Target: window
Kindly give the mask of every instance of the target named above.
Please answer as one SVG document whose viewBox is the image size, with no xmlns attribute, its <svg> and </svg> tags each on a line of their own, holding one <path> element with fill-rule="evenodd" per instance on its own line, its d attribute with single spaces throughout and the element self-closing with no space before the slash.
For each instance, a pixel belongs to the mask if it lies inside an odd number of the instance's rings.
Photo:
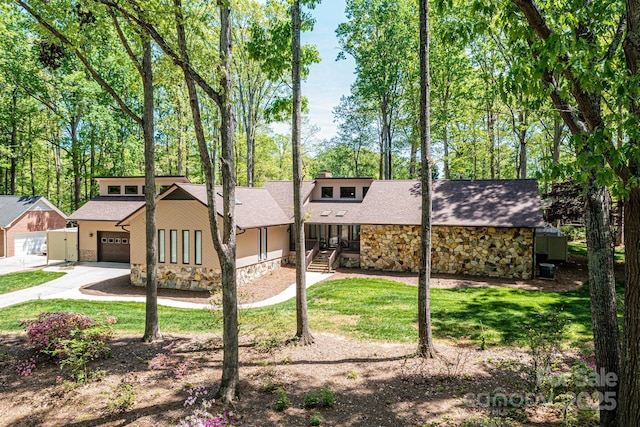
<svg viewBox="0 0 640 427">
<path fill-rule="evenodd" d="M 352 236 L 351 240 L 356 241 L 360 240 L 360 225 L 355 225 L 353 226 L 352 227 Z"/>
<path fill-rule="evenodd" d="M 267 228 L 262 228 L 258 229 L 258 260 L 263 260 L 267 259 Z"/>
<path fill-rule="evenodd" d="M 190 249 L 190 241 L 189 243 L 190 232 L 187 230 L 183 230 L 182 233 L 182 260 L 183 264 L 189 264 L 190 260 L 189 247 Z"/>
<path fill-rule="evenodd" d="M 119 186 L 108 186 L 107 191 L 109 195 L 117 195 L 121 194 L 121 187 Z"/>
<path fill-rule="evenodd" d="M 321 187 L 321 197 L 324 198 L 333 198 L 333 187 Z"/>
<path fill-rule="evenodd" d="M 366 186 L 364 187 L 363 188 L 363 198 L 365 197 L 369 189 L 369 188 L 370 187 Z"/>
<path fill-rule="evenodd" d="M 170 263 L 177 263 L 177 230 L 170 230 Z"/>
<path fill-rule="evenodd" d="M 119 244 L 121 243 L 121 239 L 119 238 L 115 238 L 115 244 Z"/>
<path fill-rule="evenodd" d="M 317 229 L 315 224 L 313 224 L 309 226 L 309 239 L 315 240 L 316 238 L 317 240 Z"/>
<path fill-rule="evenodd" d="M 138 186 L 132 185 L 126 185 L 125 188 L 125 194 L 128 195 L 137 195 L 138 193 Z"/>
<path fill-rule="evenodd" d="M 158 232 L 158 262 L 162 263 L 166 262 L 165 257 L 165 230 L 163 229 L 159 229 Z"/>
<path fill-rule="evenodd" d="M 129 239 L 125 238 L 122 239 L 122 244 L 124 245 L 129 244 Z"/>
<path fill-rule="evenodd" d="M 202 263 L 202 231 L 198 230 L 197 229 L 194 233 L 195 247 L 195 260 L 194 260 L 196 265 L 201 265 Z"/>
<path fill-rule="evenodd" d="M 101 243 L 107 243 L 107 238 L 103 237 L 101 239 Z"/>
<path fill-rule="evenodd" d="M 340 198 L 355 198 L 355 187 L 340 187 Z"/>
<path fill-rule="evenodd" d="M 108 243 L 113 244 L 114 242 L 114 238 L 108 238 Z"/>
</svg>

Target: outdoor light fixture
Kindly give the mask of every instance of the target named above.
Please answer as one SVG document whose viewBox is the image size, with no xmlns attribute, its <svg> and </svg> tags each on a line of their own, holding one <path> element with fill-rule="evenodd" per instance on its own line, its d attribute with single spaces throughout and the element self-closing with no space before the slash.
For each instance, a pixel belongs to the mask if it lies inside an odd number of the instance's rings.
<svg viewBox="0 0 640 427">
<path fill-rule="evenodd" d="M 93 237 L 94 235 L 94 234 L 90 232 L 89 235 L 89 237 Z"/>
</svg>

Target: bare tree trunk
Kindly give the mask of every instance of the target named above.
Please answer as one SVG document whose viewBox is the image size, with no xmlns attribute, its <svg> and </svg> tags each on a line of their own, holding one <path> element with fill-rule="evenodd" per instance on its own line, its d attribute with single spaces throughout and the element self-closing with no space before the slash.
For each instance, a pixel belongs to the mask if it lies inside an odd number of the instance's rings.
<svg viewBox="0 0 640 427">
<path fill-rule="evenodd" d="M 18 132 L 17 107 L 17 99 L 18 91 L 16 87 L 12 92 L 11 105 L 11 144 L 9 152 L 10 152 L 10 162 L 9 179 L 8 194 L 12 195 L 16 195 L 16 176 L 18 155 L 17 154 L 18 140 L 17 136 Z"/>
<path fill-rule="evenodd" d="M 435 353 L 432 335 L 430 311 L 430 284 L 431 262 L 431 222 L 432 200 L 432 187 L 430 142 L 430 104 L 429 49 L 429 23 L 428 0 L 420 0 L 419 6 L 420 24 L 420 114 L 421 166 L 422 213 L 421 240 L 421 262 L 419 272 L 418 305 L 419 343 L 418 354 L 423 357 L 433 358 Z"/>
<path fill-rule="evenodd" d="M 448 180 L 452 178 L 450 177 L 449 154 L 449 148 L 448 127 L 445 122 L 443 133 L 444 157 L 443 161 L 444 163 L 444 178 Z"/>
<path fill-rule="evenodd" d="M 496 146 L 495 137 L 495 130 L 496 114 L 493 110 L 493 105 L 487 101 L 487 131 L 489 147 L 490 163 L 490 176 L 492 180 L 496 178 L 496 167 L 495 144 Z"/>
<path fill-rule="evenodd" d="M 177 99 L 177 146 L 177 175 L 182 177 L 183 173 L 183 162 L 184 152 L 183 154 L 184 146 L 183 125 L 182 120 L 183 118 L 181 98 L 181 94 L 178 94 Z"/>
<path fill-rule="evenodd" d="M 619 373 L 619 363 L 617 343 L 619 343 L 616 304 L 611 227 L 609 223 L 610 213 L 610 198 L 607 188 L 597 184 L 594 172 L 585 186 L 586 218 L 586 233 L 588 251 L 589 279 L 593 332 L 595 349 L 596 363 L 599 370 L 605 373 Z M 601 375 L 601 382 L 598 386 L 598 390 L 604 398 L 601 404 L 600 416 L 601 426 L 608 426 L 615 425 L 616 411 L 615 405 L 609 408 L 609 399 L 615 399 L 618 393 L 618 381 L 606 382 L 607 376 Z"/>
<path fill-rule="evenodd" d="M 560 148 L 562 139 L 562 135 L 564 128 L 564 124 L 560 116 L 554 113 L 554 122 L 553 145 L 552 161 L 554 165 L 559 164 L 560 160 Z"/>
<path fill-rule="evenodd" d="M 144 98 L 143 109 L 143 130 L 145 157 L 145 184 L 146 234 L 146 317 L 143 341 L 152 342 L 162 338 L 159 325 L 157 302 L 157 278 L 156 263 L 157 256 L 156 215 L 155 153 L 154 128 L 154 103 L 151 44 L 147 34 L 143 33 L 142 37 L 143 53 L 142 64 L 143 94 Z"/>
<path fill-rule="evenodd" d="M 292 81 L 293 85 L 292 134 L 293 177 L 294 195 L 294 226 L 296 252 L 295 256 L 296 270 L 296 318 L 297 322 L 296 335 L 302 345 L 309 345 L 313 343 L 314 339 L 310 331 L 308 319 L 306 295 L 306 269 L 305 244 L 302 191 L 302 157 L 300 152 L 301 144 L 301 88 L 300 65 L 300 1 L 295 0 L 291 9 L 292 29 Z"/>
</svg>

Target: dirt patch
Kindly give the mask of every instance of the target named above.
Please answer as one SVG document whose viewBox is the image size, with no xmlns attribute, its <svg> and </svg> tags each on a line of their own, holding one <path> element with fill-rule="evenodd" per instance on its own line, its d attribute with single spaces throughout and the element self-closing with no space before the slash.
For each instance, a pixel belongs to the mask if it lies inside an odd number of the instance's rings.
<svg viewBox="0 0 640 427">
<path fill-rule="evenodd" d="M 449 426 L 466 420 L 496 417 L 505 422 L 489 425 L 560 425 L 561 409 L 555 406 L 492 409 L 478 405 L 477 397 L 482 393 L 525 393 L 529 380 L 525 366 L 529 356 L 519 349 L 479 349 L 442 341 L 437 341 L 438 357 L 427 360 L 411 357 L 417 346 L 408 344 L 358 342 L 331 334 L 317 334 L 315 344 L 307 347 L 284 345 L 266 350 L 244 336 L 240 350 L 240 398 L 235 406 L 224 408 L 216 402 L 213 411 L 231 410 L 238 426 L 308 426 L 312 410 L 303 408 L 304 396 L 327 386 L 336 396 L 334 407 L 318 410 L 326 426 L 421 426 L 432 421 Z M 22 335 L 0 335 L 0 388 L 3 399 L 0 416 L 3 425 L 20 426 L 176 426 L 180 419 L 193 410 L 183 405 L 191 387 L 204 386 L 210 395 L 215 392 L 221 375 L 222 346 L 220 336 L 190 335 L 169 336 L 161 343 L 145 344 L 136 336 L 118 336 L 112 344 L 112 357 L 93 363 L 92 368 L 101 370 L 101 376 L 77 387 L 60 379 L 68 375 L 43 356 L 37 357 L 37 367 L 29 377 L 19 376 L 15 369 L 16 361 L 32 356 Z M 171 367 L 152 369 L 149 362 L 158 354 L 168 354 L 170 346 L 176 362 L 186 362 L 187 368 L 178 376 Z M 115 411 L 116 386 L 126 384 L 136 394 L 133 405 L 121 412 Z M 274 410 L 277 388 L 285 390 L 292 406 L 281 412 Z"/>
</svg>

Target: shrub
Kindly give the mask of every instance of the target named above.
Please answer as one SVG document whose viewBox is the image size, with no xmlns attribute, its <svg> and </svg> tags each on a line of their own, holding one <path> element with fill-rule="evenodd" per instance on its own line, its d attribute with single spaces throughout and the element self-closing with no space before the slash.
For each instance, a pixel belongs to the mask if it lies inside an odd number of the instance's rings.
<svg viewBox="0 0 640 427">
<path fill-rule="evenodd" d="M 87 363 L 92 360 L 110 356 L 110 348 L 107 342 L 113 335 L 110 326 L 116 323 L 116 319 L 106 313 L 102 313 L 95 319 L 82 314 L 62 312 L 43 312 L 36 319 L 26 320 L 21 323 L 27 333 L 30 342 L 37 351 L 59 359 L 61 368 L 70 367 L 73 375 L 78 382 L 88 378 Z"/>
<path fill-rule="evenodd" d="M 135 405 L 137 394 L 132 384 L 122 383 L 112 389 L 113 395 L 110 400 L 109 409 L 115 412 L 125 412 L 130 409 Z"/>
<path fill-rule="evenodd" d="M 332 407 L 335 403 L 336 400 L 335 395 L 328 387 L 324 387 L 318 391 L 309 394 L 305 396 L 304 401 L 304 407 L 309 408 Z"/>
<path fill-rule="evenodd" d="M 283 411 L 289 407 L 291 406 L 291 401 L 283 387 L 279 387 L 276 391 L 276 393 L 278 397 L 274 406 L 275 411 Z"/>
<path fill-rule="evenodd" d="M 209 411 L 215 400 L 210 400 L 202 399 L 200 406 L 195 408 L 191 414 L 180 420 L 179 426 L 184 427 L 224 427 L 236 425 L 232 418 L 233 414 L 225 411 L 223 413 L 213 414 Z M 204 386 L 196 386 L 188 389 L 189 395 L 185 401 L 183 406 L 188 407 L 193 407 L 199 397 L 207 395 L 207 391 Z"/>
<path fill-rule="evenodd" d="M 323 422 L 324 421 L 319 412 L 315 411 L 316 412 L 312 413 L 309 419 L 309 422 L 311 426 L 318 426 L 322 424 Z"/>
<path fill-rule="evenodd" d="M 18 360 L 16 366 L 16 370 L 20 376 L 30 376 L 35 368 L 36 368 L 35 358 L 32 357 L 27 360 Z"/>
</svg>

